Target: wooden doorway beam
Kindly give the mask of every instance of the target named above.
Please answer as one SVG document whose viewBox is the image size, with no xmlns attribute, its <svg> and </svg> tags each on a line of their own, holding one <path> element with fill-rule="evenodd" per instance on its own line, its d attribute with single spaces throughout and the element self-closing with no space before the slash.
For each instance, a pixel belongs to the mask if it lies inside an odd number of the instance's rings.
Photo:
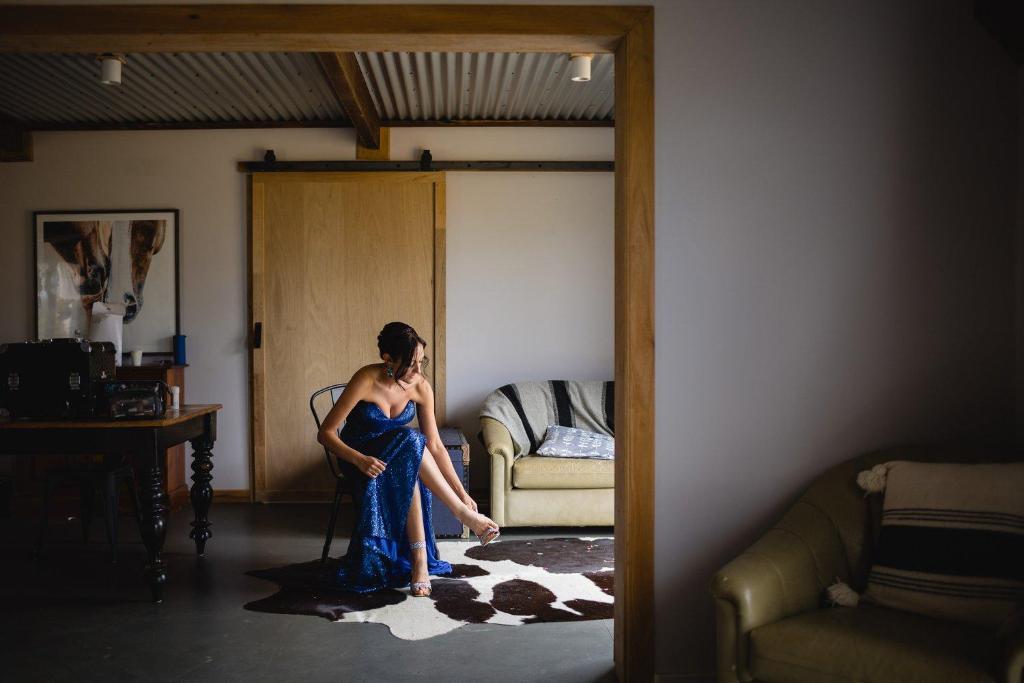
<svg viewBox="0 0 1024 683">
<path fill-rule="evenodd" d="M 626 557 L 622 564 L 616 561 L 614 584 L 615 635 L 614 640 L 616 672 L 624 662 L 622 681 L 651 681 L 654 676 L 654 533 L 655 463 L 654 244 L 654 78 L 653 55 L 654 26 L 652 10 L 634 25 L 619 44 L 615 58 L 615 388 L 616 451 L 615 474 L 615 558 Z M 624 452 L 625 462 L 617 456 Z"/>
<path fill-rule="evenodd" d="M 33 157 L 32 138 L 32 132 L 28 128 L 16 121 L 5 117 L 0 117 L 0 162 L 32 161 Z"/>
<path fill-rule="evenodd" d="M 350 52 L 317 52 L 316 57 L 335 97 L 351 121 L 356 132 L 357 142 L 361 147 L 373 150 L 380 150 L 381 134 L 381 126 L 379 116 L 355 54 Z"/>
<path fill-rule="evenodd" d="M 292 51 L 315 52 L 397 51 L 490 52 L 587 52 L 616 54 L 615 367 L 616 394 L 615 529 L 615 592 L 614 661 L 618 681 L 651 682 L 655 672 L 654 551 L 655 470 L 654 449 L 654 258 L 653 7 L 452 5 L 211 5 L 36 6 L 0 5 L 0 52 L 143 52 Z"/>
<path fill-rule="evenodd" d="M 231 51 L 271 52 L 286 51 L 323 52 L 389 51 L 544 52 L 578 52 L 611 53 L 645 8 L 640 7 L 516 6 L 398 5 L 162 5 L 0 6 L 0 52 L 208 52 Z"/>
</svg>

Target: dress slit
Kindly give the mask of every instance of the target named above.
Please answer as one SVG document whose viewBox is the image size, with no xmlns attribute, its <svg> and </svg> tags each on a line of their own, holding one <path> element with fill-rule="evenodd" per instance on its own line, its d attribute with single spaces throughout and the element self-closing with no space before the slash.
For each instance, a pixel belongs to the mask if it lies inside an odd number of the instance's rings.
<svg viewBox="0 0 1024 683">
<path fill-rule="evenodd" d="M 408 516 L 415 491 L 426 439 L 420 430 L 404 425 L 412 419 L 411 400 L 399 416 L 390 419 L 376 404 L 360 401 L 353 409 L 340 435 L 346 444 L 364 454 L 373 456 L 385 462 L 387 468 L 376 478 L 366 477 L 352 463 L 341 462 L 345 476 L 351 476 L 357 495 L 357 519 L 346 554 L 341 560 L 337 576 L 337 585 L 344 590 L 363 592 L 407 586 L 410 582 L 411 558 L 408 536 Z M 420 482 L 421 504 L 429 574 L 450 574 L 452 565 L 440 559 L 434 536 L 430 510 L 432 499 L 429 490 Z"/>
</svg>

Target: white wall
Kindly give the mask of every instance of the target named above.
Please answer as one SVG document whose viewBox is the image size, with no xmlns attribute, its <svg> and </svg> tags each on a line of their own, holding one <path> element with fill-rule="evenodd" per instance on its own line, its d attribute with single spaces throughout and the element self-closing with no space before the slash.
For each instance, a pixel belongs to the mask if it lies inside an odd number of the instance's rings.
<svg viewBox="0 0 1024 683">
<path fill-rule="evenodd" d="M 826 2 L 811 0 L 756 2 L 685 0 L 592 0 L 590 4 L 654 4 L 656 8 L 656 515 L 656 670 L 665 676 L 712 672 L 713 622 L 707 583 L 713 571 L 752 540 L 814 476 L 831 464 L 867 449 L 896 442 L 957 437 L 1001 439 L 1012 435 L 1014 70 L 997 46 L 972 20 L 970 1 Z"/>
<path fill-rule="evenodd" d="M 250 461 L 247 326 L 247 281 L 245 176 L 236 170 L 236 161 L 261 159 L 266 148 L 274 148 L 280 160 L 353 159 L 354 138 L 351 130 L 275 130 L 235 131 L 159 131 L 35 133 L 35 161 L 0 165 L 0 284 L 5 315 L 0 317 L 0 341 L 34 337 L 31 211 L 37 209 L 181 208 L 181 323 L 188 340 L 187 401 L 221 403 L 213 485 L 220 489 L 248 488 Z M 448 422 L 462 426 L 474 449 L 471 489 L 480 494 L 488 488 L 489 466 L 479 442 L 477 413 L 484 395 L 506 382 L 532 378 L 610 378 L 613 374 L 613 176 L 609 173 L 449 173 L 447 184 Z M 607 160 L 613 158 L 612 129 L 399 129 L 392 132 L 393 159 L 414 159 L 425 146 L 436 159 L 558 159 Z M 367 338 L 367 358 L 376 358 L 375 338 Z M 349 378 L 323 378 L 327 384 Z"/>
</svg>

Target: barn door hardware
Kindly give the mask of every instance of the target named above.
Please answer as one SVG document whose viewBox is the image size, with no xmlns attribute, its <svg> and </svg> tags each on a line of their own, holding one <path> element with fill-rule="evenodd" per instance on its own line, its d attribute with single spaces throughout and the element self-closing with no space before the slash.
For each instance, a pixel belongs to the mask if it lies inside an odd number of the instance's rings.
<svg viewBox="0 0 1024 683">
<path fill-rule="evenodd" d="M 429 150 L 425 150 L 419 161 L 311 161 L 239 162 L 237 169 L 242 172 L 354 172 L 399 171 L 419 172 L 426 171 L 484 171 L 567 172 L 614 172 L 614 161 L 438 161 L 429 157 Z"/>
</svg>

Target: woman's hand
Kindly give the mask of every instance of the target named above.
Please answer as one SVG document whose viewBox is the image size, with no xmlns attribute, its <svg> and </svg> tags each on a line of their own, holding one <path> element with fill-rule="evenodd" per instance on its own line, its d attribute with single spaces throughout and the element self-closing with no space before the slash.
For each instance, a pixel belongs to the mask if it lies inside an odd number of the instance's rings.
<svg viewBox="0 0 1024 683">
<path fill-rule="evenodd" d="M 476 512 L 478 509 L 477 503 L 473 500 L 467 491 L 463 491 L 461 495 L 461 500 L 471 509 Z"/>
<path fill-rule="evenodd" d="M 369 478 L 375 478 L 384 471 L 386 465 L 383 461 L 371 456 L 364 456 L 361 460 L 356 463 L 357 469 Z"/>
</svg>

